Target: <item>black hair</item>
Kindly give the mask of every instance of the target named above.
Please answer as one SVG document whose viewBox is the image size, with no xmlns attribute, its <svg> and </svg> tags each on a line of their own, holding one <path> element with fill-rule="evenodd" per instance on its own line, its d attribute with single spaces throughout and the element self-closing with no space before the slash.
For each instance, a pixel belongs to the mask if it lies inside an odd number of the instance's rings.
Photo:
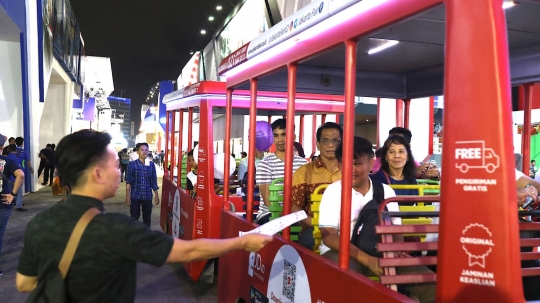
<svg viewBox="0 0 540 303">
<path fill-rule="evenodd" d="M 247 152 L 244 151 L 242 152 L 241 153 L 242 156 L 247 156 Z"/>
<path fill-rule="evenodd" d="M 191 150 L 187 153 L 187 157 L 192 156 L 193 158 L 194 152 L 193 148 L 192 150 Z"/>
<path fill-rule="evenodd" d="M 8 142 L 12 140 L 16 140 L 15 139 L 14 137 L 10 137 L 8 140 Z"/>
<path fill-rule="evenodd" d="M 281 118 L 276 120 L 271 124 L 272 131 L 276 129 L 286 129 L 286 120 L 285 118 Z"/>
<path fill-rule="evenodd" d="M 326 123 L 322 125 L 317 129 L 316 135 L 316 139 L 319 143 L 320 142 L 322 134 L 322 131 L 326 129 L 336 129 L 338 130 L 340 134 L 340 138 L 344 137 L 343 136 L 343 131 L 342 127 L 338 124 L 333 122 L 326 122 Z"/>
<path fill-rule="evenodd" d="M 46 147 L 51 147 L 51 144 L 46 144 Z"/>
<path fill-rule="evenodd" d="M 54 143 L 52 144 L 51 145 L 51 149 L 54 150 L 55 150 L 56 146 Z"/>
<path fill-rule="evenodd" d="M 389 136 L 395 135 L 399 135 L 405 138 L 408 144 L 412 143 L 411 142 L 412 137 L 412 133 L 408 129 L 401 127 L 393 127 L 389 132 Z"/>
<path fill-rule="evenodd" d="M 141 146 L 146 146 L 148 149 L 149 145 L 145 142 L 141 142 L 143 143 L 137 143 L 135 149 L 136 147 L 136 151 L 138 151 Z"/>
<path fill-rule="evenodd" d="M 88 129 L 84 129 L 66 136 L 58 143 L 58 149 L 55 153 L 55 160 L 58 172 L 69 188 L 75 188 L 80 185 L 81 181 L 84 182 L 84 171 L 106 158 L 107 148 L 113 138 L 107 133 Z"/>
<path fill-rule="evenodd" d="M 16 144 L 10 144 L 5 148 L 7 148 L 9 152 L 15 153 L 17 151 L 17 147 Z"/>
<path fill-rule="evenodd" d="M 15 142 L 17 146 L 21 146 L 24 142 L 24 139 L 21 137 L 17 137 L 16 139 L 15 137 Z"/>
<path fill-rule="evenodd" d="M 381 170 L 387 173 L 390 173 L 390 169 L 386 156 L 391 144 L 396 144 L 403 145 L 407 152 L 407 160 L 405 165 L 403 169 L 403 174 L 406 180 L 412 182 L 416 177 L 416 166 L 415 162 L 410 146 L 407 142 L 405 138 L 399 135 L 394 135 L 389 137 L 388 137 L 381 149 Z"/>
<path fill-rule="evenodd" d="M 233 152 L 231 155 L 234 159 L 236 156 Z"/>
<path fill-rule="evenodd" d="M 373 153 L 372 143 L 368 140 L 364 138 L 359 136 L 355 136 L 354 139 L 353 155 L 353 159 L 358 159 L 364 156 L 368 156 L 368 160 L 374 157 L 374 151 Z M 340 144 L 335 151 L 335 155 L 337 159 L 340 164 L 342 162 L 343 152 L 343 144 Z"/>
<path fill-rule="evenodd" d="M 532 162 L 530 163 L 536 162 L 534 159 L 530 161 Z"/>
<path fill-rule="evenodd" d="M 305 155 L 304 150 L 302 146 L 299 142 L 294 142 L 294 148 L 297 150 L 299 157 L 305 158 Z"/>
<path fill-rule="evenodd" d="M 2 150 L 2 154 L 3 156 L 7 156 L 10 152 L 7 147 L 4 147 Z"/>
</svg>

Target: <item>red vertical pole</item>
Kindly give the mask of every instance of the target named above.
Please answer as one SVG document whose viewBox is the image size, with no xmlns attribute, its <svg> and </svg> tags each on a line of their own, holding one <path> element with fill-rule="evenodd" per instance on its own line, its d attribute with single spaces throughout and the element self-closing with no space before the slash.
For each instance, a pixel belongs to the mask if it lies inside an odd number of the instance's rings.
<svg viewBox="0 0 540 303">
<path fill-rule="evenodd" d="M 181 187 L 182 179 L 182 166 L 183 154 L 182 150 L 183 140 L 183 109 L 179 109 L 179 123 L 177 151 L 178 151 L 178 160 L 177 164 L 178 176 L 177 187 L 179 188 Z M 186 172 L 188 172 L 187 169 Z"/>
<path fill-rule="evenodd" d="M 528 175 L 530 164 L 530 155 L 531 127 L 532 127 L 531 120 L 531 116 L 532 102 L 534 83 L 527 83 L 523 85 L 524 89 L 524 119 L 522 137 L 522 172 Z"/>
<path fill-rule="evenodd" d="M 444 77 L 445 110 L 444 115 L 444 150 L 442 156 L 444 176 L 441 180 L 439 239 L 438 246 L 436 303 L 514 302 L 524 302 L 522 283 L 522 270 L 520 264 L 518 217 L 516 201 L 515 167 L 512 146 L 509 141 L 512 137 L 512 113 L 509 54 L 506 17 L 500 1 L 484 0 L 446 0 L 446 31 Z M 476 190 L 477 186 L 467 186 L 463 183 L 476 180 L 487 181 L 491 184 Z M 476 201 L 468 204 L 464 210 L 462 201 Z M 471 164 L 471 158 L 483 165 Z M 473 276 L 479 272 L 483 278 Z M 472 150 L 476 155 L 467 154 Z"/>
<path fill-rule="evenodd" d="M 377 98 L 377 117 L 376 142 L 376 149 L 379 149 L 380 145 L 379 130 L 380 132 L 379 126 L 380 128 L 380 114 L 381 102 L 380 98 Z"/>
<path fill-rule="evenodd" d="M 256 105 L 257 97 L 257 79 L 250 79 L 250 111 L 249 140 L 248 165 L 248 175 L 247 194 L 247 198 L 246 217 L 247 221 L 251 223 L 253 218 L 253 209 L 255 181 L 255 174 L 254 167 L 255 169 L 256 140 L 253 138 L 256 138 L 256 123 L 257 109 Z M 270 115 L 268 118 L 270 124 Z"/>
<path fill-rule="evenodd" d="M 399 99 L 396 99 L 396 126 L 399 127 L 403 127 L 403 100 Z"/>
<path fill-rule="evenodd" d="M 176 110 L 172 110 L 174 111 L 171 111 L 172 118 L 171 137 L 171 160 L 170 171 L 171 179 L 174 183 L 174 177 L 175 159 L 176 161 L 175 154 L 175 146 L 176 134 L 175 130 L 176 126 Z M 178 183 L 178 176 L 177 178 L 177 185 Z"/>
<path fill-rule="evenodd" d="M 231 147 L 231 132 L 230 134 L 232 123 L 232 94 L 233 90 L 229 87 L 226 91 L 226 103 L 225 122 L 225 126 L 224 151 L 225 155 L 224 168 L 224 172 L 223 201 L 223 205 L 224 209 L 228 211 L 230 209 L 229 200 L 230 175 L 229 174 L 230 169 Z"/>
<path fill-rule="evenodd" d="M 336 123 L 339 124 L 340 122 L 340 116 L 338 113 L 335 117 Z"/>
<path fill-rule="evenodd" d="M 188 144 L 188 149 L 194 148 L 193 147 L 192 141 L 193 131 L 193 109 L 191 106 L 188 110 L 188 135 L 187 140 Z M 198 150 L 194 150 L 194 153 L 198 153 Z"/>
<path fill-rule="evenodd" d="M 432 155 L 434 151 L 433 141 L 434 131 L 434 98 L 432 95 L 429 99 L 429 126 L 428 124 L 430 142 L 428 142 L 428 155 Z"/>
<path fill-rule="evenodd" d="M 326 114 L 322 114 L 321 117 L 321 125 L 325 124 L 326 122 Z"/>
<path fill-rule="evenodd" d="M 316 151 L 316 139 L 317 119 L 317 115 L 313 115 L 312 118 L 312 134 L 313 132 L 312 139 L 312 152 L 310 156 L 310 159 L 315 155 Z"/>
<path fill-rule="evenodd" d="M 296 89 L 297 64 L 288 64 L 288 82 L 287 109 L 286 113 L 288 118 L 286 122 L 286 143 L 284 177 L 284 193 L 283 216 L 287 215 L 291 213 L 292 180 L 294 155 L 293 151 L 294 145 L 294 130 Z M 288 241 L 290 238 L 290 228 L 287 228 L 282 231 L 282 237 Z"/>
<path fill-rule="evenodd" d="M 404 99 L 404 126 L 402 127 L 409 129 L 409 123 L 410 105 L 410 99 Z"/>
<path fill-rule="evenodd" d="M 170 177 L 168 168 L 169 150 L 169 142 L 171 134 L 170 131 L 170 111 L 166 111 L 166 120 L 165 139 L 165 150 L 164 169 L 164 176 L 165 178 Z"/>
<path fill-rule="evenodd" d="M 299 136 L 299 142 L 303 147 L 304 135 L 304 120 L 305 116 L 304 115 L 300 115 L 300 119 Z"/>
<path fill-rule="evenodd" d="M 345 96 L 343 145 L 342 172 L 341 210 L 340 229 L 339 267 L 343 269 L 348 269 L 349 263 L 350 236 L 352 187 L 352 168 L 354 141 L 355 113 L 354 102 L 356 90 L 356 65 L 357 41 L 347 40 L 345 43 Z"/>
</svg>

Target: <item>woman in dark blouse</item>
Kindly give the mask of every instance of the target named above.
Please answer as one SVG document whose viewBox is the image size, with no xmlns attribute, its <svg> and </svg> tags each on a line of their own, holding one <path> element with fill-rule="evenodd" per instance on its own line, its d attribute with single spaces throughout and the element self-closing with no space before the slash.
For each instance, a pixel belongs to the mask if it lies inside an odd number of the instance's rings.
<svg viewBox="0 0 540 303">
<path fill-rule="evenodd" d="M 380 151 L 381 165 L 381 169 L 376 173 L 371 176 L 372 180 L 378 181 L 385 184 L 417 184 L 416 179 L 416 165 L 409 145 L 403 137 L 398 135 L 395 135 L 388 137 Z M 418 195 L 418 191 L 410 189 L 396 189 L 395 191 L 396 195 Z"/>
</svg>

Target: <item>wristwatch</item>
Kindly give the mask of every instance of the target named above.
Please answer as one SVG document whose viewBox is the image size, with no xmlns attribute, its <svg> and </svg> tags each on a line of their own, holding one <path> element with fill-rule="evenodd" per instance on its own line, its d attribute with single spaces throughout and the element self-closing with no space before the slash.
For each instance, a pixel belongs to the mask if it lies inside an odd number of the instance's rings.
<svg viewBox="0 0 540 303">
<path fill-rule="evenodd" d="M 11 195 L 14 197 L 18 196 L 16 195 L 18 194 L 16 194 L 12 192 L 11 191 Z"/>
</svg>

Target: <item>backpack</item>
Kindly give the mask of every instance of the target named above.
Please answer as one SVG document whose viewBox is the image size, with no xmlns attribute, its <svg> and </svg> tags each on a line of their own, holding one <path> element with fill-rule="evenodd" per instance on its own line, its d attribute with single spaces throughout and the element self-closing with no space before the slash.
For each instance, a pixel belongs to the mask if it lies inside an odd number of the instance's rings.
<svg viewBox="0 0 540 303">
<path fill-rule="evenodd" d="M 65 283 L 65 278 L 67 274 L 78 245 L 84 231 L 90 222 L 100 211 L 96 208 L 90 208 L 85 213 L 78 221 L 70 237 L 58 266 L 54 271 L 43 277 L 38 277 L 38 283 L 35 289 L 31 292 L 26 301 L 26 303 L 62 303 L 67 302 L 67 291 Z"/>
<path fill-rule="evenodd" d="M 384 189 L 382 183 L 374 181 L 372 181 L 373 191 L 373 199 L 366 204 L 361 210 L 356 223 L 354 227 L 351 239 L 351 243 L 369 255 L 380 258 L 381 254 L 377 252 L 376 246 L 381 241 L 381 237 L 375 233 L 375 226 L 379 224 L 378 215 L 378 209 L 380 204 L 384 199 Z"/>
<path fill-rule="evenodd" d="M 129 160 L 129 154 L 125 153 L 122 153 L 120 157 L 121 159 L 121 164 L 126 165 L 128 165 L 130 161 Z"/>
</svg>

